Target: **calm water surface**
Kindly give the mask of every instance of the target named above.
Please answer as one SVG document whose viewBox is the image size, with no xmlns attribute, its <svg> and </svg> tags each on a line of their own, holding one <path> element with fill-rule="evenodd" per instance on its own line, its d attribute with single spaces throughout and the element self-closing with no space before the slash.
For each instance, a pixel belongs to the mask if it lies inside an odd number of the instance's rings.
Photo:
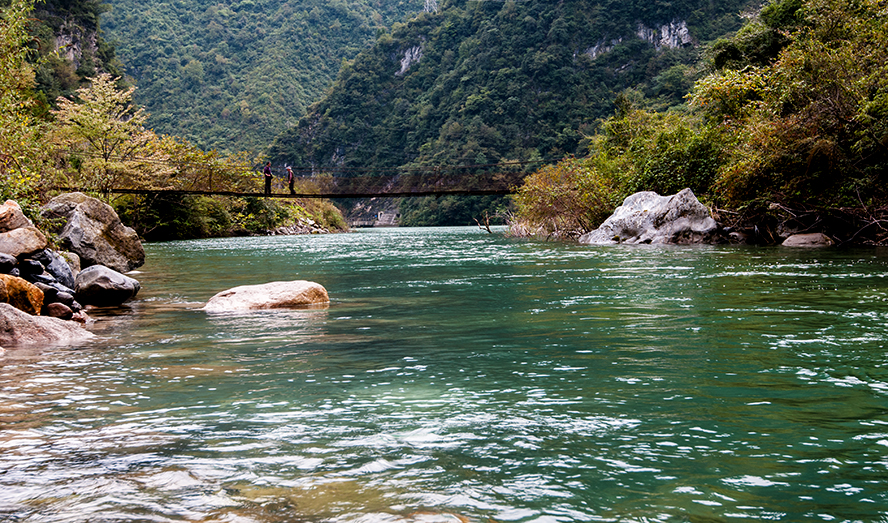
<svg viewBox="0 0 888 523">
<path fill-rule="evenodd" d="M 471 228 L 373 230 L 344 235 L 224 239 L 148 245 L 140 298 L 125 309 L 96 315 L 98 340 L 85 346 L 8 351 L 0 360 L 0 520 L 22 522 L 307 522 L 828 521 L 888 521 L 888 252 L 726 248 L 598 247 L 519 241 Z M 333 303 L 326 309 L 211 315 L 197 310 L 212 294 L 237 285 L 296 279 L 316 280 L 328 289 Z"/>
</svg>

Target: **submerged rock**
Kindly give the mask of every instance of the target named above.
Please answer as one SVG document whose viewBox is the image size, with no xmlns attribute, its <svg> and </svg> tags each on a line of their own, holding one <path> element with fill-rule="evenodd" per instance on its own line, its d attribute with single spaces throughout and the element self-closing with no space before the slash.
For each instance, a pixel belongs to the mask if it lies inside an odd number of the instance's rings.
<svg viewBox="0 0 888 523">
<path fill-rule="evenodd" d="M 63 344 L 80 342 L 91 338 L 95 335 L 83 328 L 80 323 L 49 317 L 33 316 L 6 303 L 0 303 L 0 344 L 6 347 L 21 345 L 44 344 Z"/>
<path fill-rule="evenodd" d="M 264 284 L 240 286 L 215 294 L 202 309 L 209 312 L 239 311 L 284 308 L 303 308 L 327 305 L 329 301 L 329 296 L 325 288 L 318 283 L 302 280 L 283 282 L 272 282 Z"/>
<path fill-rule="evenodd" d="M 75 280 L 75 297 L 78 302 L 85 305 L 103 306 L 117 306 L 134 297 L 141 288 L 140 283 L 136 280 L 111 269 L 100 265 L 94 265 L 80 272 Z"/>
<path fill-rule="evenodd" d="M 103 265 L 121 273 L 130 271 L 144 264 L 145 254 L 137 233 L 132 229 L 123 225 L 118 216 L 111 206 L 81 193 L 67 193 L 54 198 L 43 207 L 43 215 L 49 218 L 64 218 L 68 220 L 59 235 L 63 246 L 78 255 L 82 266 Z"/>
<path fill-rule="evenodd" d="M 689 244 L 712 243 L 718 237 L 718 225 L 711 216 L 708 208 L 699 202 L 690 189 L 685 189 L 672 196 L 662 196 L 650 191 L 636 193 L 626 198 L 621 206 L 597 229 L 585 234 L 579 238 L 580 243 L 589 244 Z"/>
<path fill-rule="evenodd" d="M 795 234 L 788 237 L 781 245 L 787 247 L 827 247 L 835 245 L 835 242 L 830 238 L 824 234 L 820 233 L 809 233 L 807 234 Z"/>
</svg>

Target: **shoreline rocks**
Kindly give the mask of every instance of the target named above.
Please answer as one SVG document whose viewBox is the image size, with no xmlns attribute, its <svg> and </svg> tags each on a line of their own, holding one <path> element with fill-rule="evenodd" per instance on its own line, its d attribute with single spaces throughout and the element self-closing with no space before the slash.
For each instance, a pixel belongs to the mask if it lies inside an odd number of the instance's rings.
<svg viewBox="0 0 888 523">
<path fill-rule="evenodd" d="M 103 307 L 117 306 L 134 297 L 140 289 L 139 281 L 122 274 L 113 267 L 127 271 L 144 264 L 144 251 L 136 233 L 122 224 L 112 208 L 98 200 L 79 193 L 60 195 L 44 207 L 43 214 L 48 218 L 67 218 L 61 233 L 61 242 L 76 252 L 57 252 L 47 248 L 46 238 L 23 213 L 17 202 L 9 201 L 0 206 L 0 305 L 4 305 L 0 319 L 0 344 L 8 346 L 38 343 L 65 343 L 93 337 L 82 325 L 90 322 L 81 304 Z M 81 260 L 87 268 L 81 272 Z"/>
<path fill-rule="evenodd" d="M 272 282 L 264 284 L 239 286 L 219 293 L 210 298 L 202 310 L 209 312 L 228 312 L 286 308 L 308 308 L 329 305 L 329 297 L 325 288 L 318 283 L 302 280 L 283 282 Z"/>
<path fill-rule="evenodd" d="M 74 289 L 74 297 L 82 304 L 104 307 L 119 305 L 135 296 L 141 288 L 140 283 L 136 280 L 104 266 L 98 265 L 93 265 L 81 271 L 76 277 Z"/>
<path fill-rule="evenodd" d="M 814 248 L 823 247 L 830 247 L 836 244 L 830 237 L 822 233 L 808 233 L 806 234 L 795 234 L 790 236 L 782 242 L 781 246 L 788 247 Z"/>
<path fill-rule="evenodd" d="M 43 316 L 33 316 L 6 303 L 0 303 L 0 344 L 8 349 L 14 346 L 40 344 L 68 344 L 81 342 L 96 336 L 77 322 L 63 320 L 58 318 Z"/>
<path fill-rule="evenodd" d="M 47 219 L 64 218 L 67 223 L 58 232 L 62 246 L 78 255 L 81 264 L 84 268 L 94 265 L 103 265 L 121 273 L 128 272 L 144 264 L 145 254 L 137 233 L 123 224 L 111 206 L 84 194 L 75 192 L 63 194 L 54 198 L 43 207 L 42 213 Z"/>
<path fill-rule="evenodd" d="M 719 237 L 719 228 L 717 223 L 711 216 L 708 208 L 699 202 L 690 189 L 685 189 L 674 195 L 662 196 L 650 191 L 640 192 L 629 196 L 599 228 L 582 235 L 579 239 L 579 243 L 600 245 L 613 244 L 695 244 L 714 243 Z"/>
</svg>

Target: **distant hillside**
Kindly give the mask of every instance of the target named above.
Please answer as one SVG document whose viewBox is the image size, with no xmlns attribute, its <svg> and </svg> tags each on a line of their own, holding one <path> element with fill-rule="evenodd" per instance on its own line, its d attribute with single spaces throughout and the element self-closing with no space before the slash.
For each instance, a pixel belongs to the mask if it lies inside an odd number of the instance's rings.
<svg viewBox="0 0 888 523">
<path fill-rule="evenodd" d="M 649 0 L 565 0 L 489 1 L 445 0 L 437 13 L 424 13 L 405 24 L 397 25 L 342 70 L 331 92 L 302 119 L 296 128 L 283 132 L 270 151 L 275 163 L 314 167 L 317 171 L 332 168 L 388 168 L 409 166 L 485 164 L 504 161 L 555 158 L 584 151 L 581 145 L 584 134 L 591 134 L 600 119 L 613 114 L 616 94 L 629 87 L 637 89 L 662 107 L 679 104 L 698 74 L 694 67 L 706 42 L 740 28 L 740 10 L 751 2 L 746 0 L 653 2 Z"/>
<path fill-rule="evenodd" d="M 32 36 L 32 46 L 37 52 L 32 56 L 35 66 L 36 91 L 39 100 L 51 105 L 58 96 L 71 96 L 77 88 L 85 84 L 87 78 L 103 72 L 119 75 L 121 67 L 115 56 L 115 50 L 102 36 L 99 23 L 101 15 L 108 7 L 99 0 L 45 0 L 35 3 L 29 30 Z M 5 4 L 0 0 L 0 7 Z"/>
<path fill-rule="evenodd" d="M 217 148 L 221 151 L 264 150 L 273 138 L 295 124 L 309 104 L 319 99 L 335 78 L 342 63 L 370 45 L 378 31 L 423 9 L 423 0 L 287 0 L 178 0 L 174 2 L 158 2 L 154 0 L 108 0 L 112 9 L 102 15 L 102 25 L 108 39 L 114 42 L 126 72 L 137 86 L 136 99 L 150 114 L 149 124 L 156 132 L 180 136 L 203 148 Z"/>
</svg>

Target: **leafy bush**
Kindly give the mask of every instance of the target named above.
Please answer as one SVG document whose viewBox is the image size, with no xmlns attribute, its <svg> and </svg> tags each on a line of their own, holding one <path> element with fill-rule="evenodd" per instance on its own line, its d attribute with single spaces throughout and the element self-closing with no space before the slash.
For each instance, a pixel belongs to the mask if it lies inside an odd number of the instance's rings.
<svg viewBox="0 0 888 523">
<path fill-rule="evenodd" d="M 603 157 L 580 159 L 565 159 L 555 165 L 543 167 L 527 177 L 514 198 L 518 209 L 510 225 L 511 232 L 516 235 L 566 239 L 575 238 L 599 225 L 626 196 L 626 185 L 621 173 L 605 162 Z"/>
</svg>

